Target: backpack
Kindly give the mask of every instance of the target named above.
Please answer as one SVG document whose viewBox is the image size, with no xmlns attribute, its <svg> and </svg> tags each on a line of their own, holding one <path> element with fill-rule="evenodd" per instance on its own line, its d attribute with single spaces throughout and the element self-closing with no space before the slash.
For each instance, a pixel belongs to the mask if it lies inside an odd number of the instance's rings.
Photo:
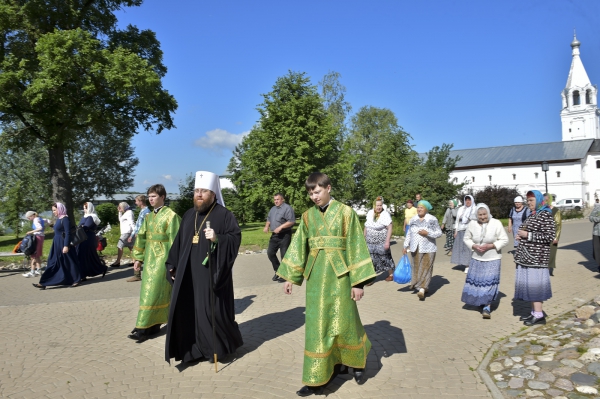
<svg viewBox="0 0 600 399">
<path fill-rule="evenodd" d="M 23 239 L 20 244 L 18 252 L 20 252 L 27 256 L 29 256 L 35 253 L 37 244 L 35 236 L 32 234 L 27 234 Z"/>
<path fill-rule="evenodd" d="M 525 207 L 524 206 L 524 211 L 522 215 L 522 222 L 526 222 L 524 221 L 531 215 L 531 211 L 529 208 Z M 515 206 L 514 208 L 513 206 L 509 214 L 509 219 L 512 219 L 512 216 L 514 212 L 516 212 Z"/>
</svg>

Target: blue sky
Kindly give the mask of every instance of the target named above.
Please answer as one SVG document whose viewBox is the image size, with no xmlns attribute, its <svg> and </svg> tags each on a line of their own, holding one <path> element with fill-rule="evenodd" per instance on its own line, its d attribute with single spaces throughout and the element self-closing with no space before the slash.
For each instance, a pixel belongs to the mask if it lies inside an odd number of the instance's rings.
<svg viewBox="0 0 600 399">
<path fill-rule="evenodd" d="M 571 43 L 575 27 L 581 44 L 581 57 L 592 84 L 600 84 L 600 2 L 596 0 L 505 0 L 501 1 L 461 0 L 420 1 L 284 1 L 250 1 L 146 0 L 141 7 L 129 8 L 118 13 L 119 23 L 156 31 L 168 70 L 164 85 L 180 104 L 175 116 L 176 129 L 159 134 L 140 132 L 132 142 L 140 160 L 133 189 L 142 190 L 157 182 L 164 183 L 169 192 L 178 192 L 178 181 L 197 170 L 208 170 L 224 174 L 234 146 L 259 118 L 256 106 L 262 102 L 261 94 L 269 92 L 278 77 L 285 75 L 289 70 L 306 72 L 315 86 L 328 71 L 339 72 L 354 112 L 367 105 L 392 109 L 404 129 L 412 135 L 414 148 L 421 153 L 443 143 L 453 143 L 455 149 L 554 141 L 561 141 L 560 94 L 566 83 L 571 60 Z"/>
</svg>

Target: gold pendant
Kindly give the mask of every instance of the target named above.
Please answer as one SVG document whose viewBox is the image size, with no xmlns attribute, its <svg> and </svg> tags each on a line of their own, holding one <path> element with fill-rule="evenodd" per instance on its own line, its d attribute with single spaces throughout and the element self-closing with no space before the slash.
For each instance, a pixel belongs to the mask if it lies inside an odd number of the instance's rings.
<svg viewBox="0 0 600 399">
<path fill-rule="evenodd" d="M 197 234 L 193 236 L 193 238 L 192 243 L 194 244 L 198 244 L 199 240 L 199 234 L 198 236 Z"/>
</svg>

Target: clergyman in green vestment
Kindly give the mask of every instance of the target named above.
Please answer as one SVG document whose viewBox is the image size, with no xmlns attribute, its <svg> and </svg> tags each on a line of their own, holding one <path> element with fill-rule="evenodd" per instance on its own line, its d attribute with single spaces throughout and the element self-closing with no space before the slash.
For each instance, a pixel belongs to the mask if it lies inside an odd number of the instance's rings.
<svg viewBox="0 0 600 399">
<path fill-rule="evenodd" d="M 180 226 L 181 218 L 171 209 L 164 205 L 166 191 L 163 185 L 159 184 L 150 187 L 148 191 L 148 199 L 154 210 L 145 216 L 141 227 L 138 232 L 133 250 L 134 270 L 140 270 L 142 263 L 144 268 L 141 285 L 139 307 L 136 325 L 129 338 L 138 340 L 138 343 L 159 332 L 161 324 L 166 324 L 168 320 L 169 309 L 172 288 L 166 278 L 165 263 L 172 245 Z"/>
<path fill-rule="evenodd" d="M 371 347 L 360 319 L 356 303 L 364 295 L 363 286 L 374 279 L 376 275 L 358 217 L 353 209 L 330 198 L 331 183 L 326 174 L 314 173 L 307 178 L 306 187 L 315 206 L 303 213 L 301 221 L 277 273 L 285 281 L 284 288 L 286 294 L 292 294 L 292 284 L 299 285 L 306 279 L 306 301 L 305 342 L 303 376 L 303 386 L 297 393 L 300 397 L 322 393 L 324 387 L 335 374 L 347 372 L 347 367 L 353 367 L 356 382 L 361 385 L 365 380 L 364 370 L 368 353 Z"/>
</svg>

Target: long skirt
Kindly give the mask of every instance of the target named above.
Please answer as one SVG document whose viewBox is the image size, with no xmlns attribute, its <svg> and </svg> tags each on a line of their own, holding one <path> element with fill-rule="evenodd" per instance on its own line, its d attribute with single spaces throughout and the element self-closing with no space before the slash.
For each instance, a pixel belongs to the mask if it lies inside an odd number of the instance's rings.
<svg viewBox="0 0 600 399">
<path fill-rule="evenodd" d="M 387 236 L 387 229 L 378 230 L 370 228 L 367 228 L 366 240 L 368 248 L 376 273 L 380 273 L 392 270 L 396 267 L 389 248 L 385 251 L 384 247 Z"/>
<path fill-rule="evenodd" d="M 483 261 L 472 259 L 469 265 L 469 270 L 466 279 L 462 294 L 461 301 L 469 305 L 476 306 L 487 305 L 496 300 L 498 293 L 498 289 L 500 280 L 501 264 L 501 259 L 487 261 Z"/>
<path fill-rule="evenodd" d="M 593 252 L 593 257 L 599 267 L 599 273 L 600 271 L 600 236 L 594 235 L 592 236 Z"/>
<path fill-rule="evenodd" d="M 550 277 L 548 268 L 544 267 L 528 267 L 517 265 L 515 280 L 515 292 L 514 299 L 533 302 L 543 302 L 552 297 Z"/>
<path fill-rule="evenodd" d="M 418 289 L 424 288 L 427 292 L 431 280 L 434 262 L 436 256 L 436 252 L 426 253 L 420 253 L 418 251 L 411 253 L 412 257 L 412 265 L 411 288 Z"/>
<path fill-rule="evenodd" d="M 452 251 L 451 260 L 451 264 L 462 265 L 469 265 L 472 255 L 472 250 L 464 243 L 463 238 L 464 240 L 465 230 L 462 231 L 458 231 L 457 235 L 455 239 Z"/>
<path fill-rule="evenodd" d="M 445 249 L 452 249 L 454 244 L 454 234 L 455 230 L 447 229 L 445 235 L 446 233 L 446 242 L 444 246 Z"/>
</svg>

